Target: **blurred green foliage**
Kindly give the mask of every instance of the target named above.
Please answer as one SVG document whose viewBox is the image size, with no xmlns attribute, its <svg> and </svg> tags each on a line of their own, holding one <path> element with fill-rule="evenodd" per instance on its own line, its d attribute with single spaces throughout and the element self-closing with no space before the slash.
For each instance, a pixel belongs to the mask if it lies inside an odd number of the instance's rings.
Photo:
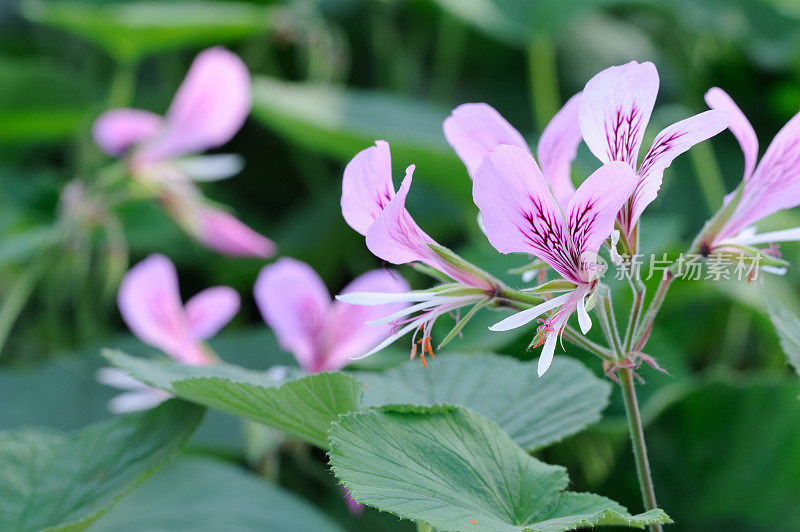
<svg viewBox="0 0 800 532">
<path fill-rule="evenodd" d="M 793 0 L 535 0 L 349 0 L 225 1 L 15 0 L 0 5 L 0 341 L 0 428 L 37 425 L 69 430 L 106 416 L 103 403 L 113 394 L 92 381 L 100 344 L 148 354 L 126 334 L 113 305 L 120 264 L 112 262 L 113 236 L 98 230 L 59 232 L 59 193 L 75 178 L 92 180 L 107 161 L 90 140 L 91 120 L 107 108 L 126 104 L 163 113 L 194 54 L 204 47 L 222 43 L 240 54 L 255 75 L 255 106 L 250 121 L 225 151 L 244 155 L 247 168 L 231 181 L 203 185 L 210 195 L 231 206 L 245 222 L 278 242 L 281 253 L 309 262 L 334 290 L 378 263 L 340 217 L 339 200 L 342 166 L 354 153 L 381 138 L 392 143 L 396 176 L 410 163 L 418 166 L 409 208 L 426 231 L 498 275 L 523 261 L 496 255 L 476 228 L 469 178 L 441 135 L 441 121 L 453 106 L 470 101 L 489 102 L 533 142 L 559 105 L 601 68 L 633 59 L 656 62 L 662 87 L 648 136 L 676 118 L 704 110 L 703 92 L 716 84 L 730 93 L 754 124 L 763 151 L 776 131 L 800 108 L 800 10 Z M 790 370 L 763 309 L 763 298 L 777 298 L 796 314 L 800 307 L 797 267 L 784 278 L 766 278 L 763 287 L 738 283 L 676 282 L 662 311 L 649 351 L 671 375 L 643 370 L 647 384 L 640 389 L 660 504 L 677 521 L 674 530 L 800 530 L 797 377 Z M 187 294 L 216 283 L 232 285 L 245 297 L 242 311 L 218 342 L 222 359 L 260 369 L 290 361 L 262 325 L 249 294 L 262 261 L 220 257 L 190 242 L 150 203 L 133 203 L 118 212 L 132 263 L 157 250 L 176 261 Z M 676 162 L 666 173 L 659 199 L 649 207 L 641 224 L 645 250 L 680 254 L 727 192 L 741 179 L 742 157 L 732 135 L 725 133 Z M 574 488 L 608 495 L 633 510 L 641 507 L 618 395 L 614 393 L 602 423 L 539 454 L 547 461 L 567 465 Z M 280 473 L 267 463 L 249 465 L 313 502 L 348 530 L 398 530 L 408 525 L 371 510 L 358 519 L 348 515 L 322 455 L 289 441 L 272 451 Z M 193 452 L 214 454 L 230 463 L 244 462 L 243 435 L 237 421 L 216 413 L 193 438 Z M 450 348 L 455 351 L 491 349 L 528 360 L 528 336 L 489 334 L 477 319 Z M 765 229 L 800 225 L 800 212 L 779 213 L 763 224 Z M 578 180 L 597 164 L 583 147 L 573 170 Z M 402 359 L 403 345 L 365 363 L 388 364 Z M 798 265 L 800 248 L 790 243 L 781 247 L 784 258 Z M 227 478 L 210 465 L 194 465 L 207 478 Z M 156 494 L 175 472 L 152 478 Z M 44 261 L 43 252 L 59 245 L 57 261 Z M 406 276 L 419 287 L 426 281 L 409 269 Z M 626 304 L 625 286 L 619 285 L 618 309 Z M 596 370 L 595 360 L 571 349 Z M 116 519 L 130 519 L 121 505 Z"/>
</svg>

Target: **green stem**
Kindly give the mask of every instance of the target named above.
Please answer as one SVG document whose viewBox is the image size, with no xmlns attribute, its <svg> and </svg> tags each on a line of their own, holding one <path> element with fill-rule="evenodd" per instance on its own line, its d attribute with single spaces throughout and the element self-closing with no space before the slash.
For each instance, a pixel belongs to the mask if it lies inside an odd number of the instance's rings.
<svg viewBox="0 0 800 532">
<path fill-rule="evenodd" d="M 532 110 L 535 121 L 541 131 L 560 107 L 560 102 L 555 51 L 552 39 L 545 32 L 535 36 L 530 40 L 527 50 L 530 96 L 532 100 Z"/>
<path fill-rule="evenodd" d="M 618 373 L 624 401 L 639 483 L 643 501 L 646 510 L 652 510 L 658 508 L 645 443 L 642 420 L 636 395 L 633 373 L 632 369 L 620 369 Z M 651 532 L 663 532 L 660 524 L 650 525 Z"/>
<path fill-rule="evenodd" d="M 672 270 L 666 270 L 647 311 L 642 321 L 634 334 L 634 339 L 632 343 L 633 350 L 640 351 L 644 348 L 652 329 L 653 323 L 662 305 L 672 281 L 676 277 Z"/>
<path fill-rule="evenodd" d="M 619 335 L 613 308 L 610 292 L 606 286 L 600 286 L 598 295 L 601 300 L 595 308 L 601 323 L 601 327 L 609 345 L 612 347 L 618 359 L 624 358 L 625 354 Z"/>
<path fill-rule="evenodd" d="M 26 303 L 30 297 L 37 283 L 45 272 L 50 264 L 50 257 L 45 256 L 28 268 L 12 289 L 3 303 L 0 309 L 0 353 L 1 353 L 9 337 L 11 331 Z"/>
<path fill-rule="evenodd" d="M 632 346 L 634 334 L 638 326 L 645 300 L 646 289 L 640 279 L 636 279 L 629 277 L 633 294 L 633 303 L 624 341 L 624 352 L 629 353 Z"/>
<path fill-rule="evenodd" d="M 563 337 L 569 342 L 603 359 L 611 359 L 615 358 L 614 353 L 608 349 L 587 338 L 582 334 L 567 324 L 563 331 Z"/>
<path fill-rule="evenodd" d="M 128 107 L 132 104 L 135 92 L 136 80 L 137 62 L 126 60 L 117 60 L 108 98 L 108 108 Z"/>
</svg>

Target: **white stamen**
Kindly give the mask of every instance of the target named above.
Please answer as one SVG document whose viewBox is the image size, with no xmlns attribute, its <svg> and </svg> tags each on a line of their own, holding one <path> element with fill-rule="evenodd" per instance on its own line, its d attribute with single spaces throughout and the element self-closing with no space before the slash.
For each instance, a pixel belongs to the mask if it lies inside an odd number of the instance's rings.
<svg viewBox="0 0 800 532">
<path fill-rule="evenodd" d="M 363 292 L 353 292 L 355 293 L 338 294 L 336 299 L 345 303 L 368 306 L 377 305 L 382 305 L 387 303 L 400 302 L 426 301 L 430 299 L 431 293 L 409 292 L 401 293 Z"/>
<path fill-rule="evenodd" d="M 717 245 L 721 246 L 728 244 L 752 245 L 776 242 L 796 241 L 800 241 L 800 227 L 776 231 L 759 234 L 743 231 L 738 235 L 732 238 L 724 240 Z"/>
<path fill-rule="evenodd" d="M 469 302 L 475 300 L 474 296 L 458 297 L 451 297 L 431 296 L 431 299 L 403 309 L 385 317 L 370 321 L 365 323 L 371 326 L 388 324 L 400 318 L 414 313 L 420 310 L 424 310 L 444 304 L 459 302 Z"/>
</svg>

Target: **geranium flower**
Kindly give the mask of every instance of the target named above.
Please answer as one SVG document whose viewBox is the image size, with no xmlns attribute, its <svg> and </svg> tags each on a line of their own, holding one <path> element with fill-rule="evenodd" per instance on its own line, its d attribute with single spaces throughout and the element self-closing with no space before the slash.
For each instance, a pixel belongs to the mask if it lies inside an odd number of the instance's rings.
<svg viewBox="0 0 800 532">
<path fill-rule="evenodd" d="M 365 323 L 404 308 L 404 303 L 392 303 L 377 307 L 364 307 L 333 301 L 323 281 L 309 265 L 291 258 L 283 258 L 263 268 L 254 287 L 254 295 L 263 318 L 275 333 L 282 348 L 292 353 L 300 366 L 307 373 L 338 370 L 348 364 L 352 358 L 357 357 L 370 350 L 390 334 L 390 326 L 370 326 Z M 341 293 L 375 291 L 390 294 L 405 293 L 409 287 L 405 280 L 395 272 L 388 270 L 374 270 L 357 277 Z"/>
<path fill-rule="evenodd" d="M 93 125 L 93 136 L 99 147 L 110 156 L 124 156 L 127 169 L 137 181 L 147 186 L 168 205 L 170 214 L 178 216 L 182 226 L 207 247 L 226 254 L 265 257 L 274 254 L 274 244 L 230 215 L 206 202 L 193 182 L 224 179 L 241 171 L 242 161 L 238 156 L 228 154 L 200 156 L 194 154 L 226 144 L 242 126 L 251 108 L 250 76 L 244 63 L 234 54 L 221 48 L 211 48 L 200 53 L 194 61 L 176 94 L 165 117 L 147 111 L 135 109 L 113 109 L 100 116 Z M 226 228 L 219 230 L 216 226 L 222 217 Z M 221 232 L 230 238 L 229 242 L 219 238 Z"/>
<path fill-rule="evenodd" d="M 717 134 L 728 126 L 728 112 L 716 110 L 707 111 L 675 123 L 658 133 L 639 165 L 639 151 L 658 91 L 659 79 L 655 66 L 651 62 L 638 63 L 633 61 L 624 65 L 607 68 L 596 75 L 587 83 L 581 94 L 578 114 L 580 127 L 584 140 L 594 155 L 603 162 L 620 161 L 627 163 L 638 174 L 638 183 L 630 198 L 619 212 L 618 219 L 626 238 L 630 236 L 642 212 L 656 197 L 661 185 L 664 171 L 676 157 L 696 144 Z"/>
<path fill-rule="evenodd" d="M 219 286 L 201 291 L 183 304 L 180 295 L 176 270 L 171 261 L 163 255 L 153 254 L 130 269 L 121 282 L 117 300 L 119 311 L 130 330 L 144 343 L 158 349 L 179 363 L 191 365 L 205 365 L 215 363 L 217 357 L 202 343 L 215 335 L 238 312 L 240 301 L 238 294 L 231 287 Z M 137 410 L 154 406 L 170 396 L 145 386 L 133 384 L 121 370 L 106 368 L 98 375 L 102 383 L 130 390 L 111 403 L 111 409 L 118 412 Z"/>
<path fill-rule="evenodd" d="M 465 165 L 471 178 L 473 178 L 485 156 L 501 145 L 512 145 L 529 151 L 528 144 L 519 132 L 512 126 L 492 107 L 484 103 L 469 103 L 458 106 L 443 123 L 444 134 L 448 142 Z M 542 133 L 537 146 L 537 155 L 544 175 L 560 206 L 565 207 L 575 190 L 571 177 L 571 164 L 575 157 L 582 138 L 578 120 L 578 112 L 580 92 L 571 98 L 551 120 Z"/>
<path fill-rule="evenodd" d="M 707 255 L 713 252 L 729 251 L 740 252 L 745 248 L 761 244 L 800 240 L 800 227 L 758 234 L 752 226 L 760 220 L 780 210 L 800 206 L 800 113 L 796 114 L 777 134 L 758 163 L 758 141 L 752 126 L 740 109 L 722 89 L 712 88 L 705 95 L 706 102 L 712 109 L 722 109 L 730 113 L 730 129 L 739 143 L 744 155 L 744 172 L 742 184 L 725 198 L 725 204 L 718 215 L 709 225 L 702 235 L 700 243 L 700 253 Z"/>
<path fill-rule="evenodd" d="M 419 227 L 405 208 L 405 201 L 411 185 L 414 165 L 408 167 L 400 188 L 396 193 L 392 182 L 390 149 L 388 143 L 378 140 L 375 146 L 365 149 L 355 156 L 345 168 L 341 204 L 344 218 L 351 227 L 366 237 L 367 248 L 378 257 L 393 264 L 420 262 L 437 271 L 453 281 L 430 290 L 402 293 L 354 292 L 337 296 L 338 300 L 357 305 L 381 305 L 393 302 L 417 302 L 413 305 L 372 323 L 379 324 L 394 324 L 396 332 L 362 356 L 368 356 L 382 349 L 400 337 L 413 330 L 412 345 L 412 359 L 417 354 L 417 343 L 421 344 L 422 362 L 426 364 L 424 354 L 432 356 L 431 333 L 434 323 L 439 317 L 469 305 L 483 305 L 492 299 L 502 285 L 489 274 L 476 268 L 436 242 Z M 423 337 L 417 342 L 419 332 Z"/>
<path fill-rule="evenodd" d="M 617 213 L 636 187 L 637 178 L 630 166 L 621 162 L 609 162 L 589 176 L 576 191 L 563 212 L 532 155 L 527 150 L 514 146 L 503 145 L 485 157 L 474 178 L 473 199 L 483 215 L 487 237 L 494 248 L 505 254 L 516 252 L 532 254 L 547 263 L 573 286 L 567 292 L 507 318 L 492 326 L 493 331 L 509 330 L 526 324 L 548 311 L 555 311 L 538 329 L 539 339 L 544 345 L 538 364 L 538 375 L 543 375 L 552 362 L 556 341 L 572 313 L 577 311 L 580 328 L 584 334 L 592 327 L 584 302 L 596 286 L 599 269 L 596 252 L 612 232 Z"/>
</svg>

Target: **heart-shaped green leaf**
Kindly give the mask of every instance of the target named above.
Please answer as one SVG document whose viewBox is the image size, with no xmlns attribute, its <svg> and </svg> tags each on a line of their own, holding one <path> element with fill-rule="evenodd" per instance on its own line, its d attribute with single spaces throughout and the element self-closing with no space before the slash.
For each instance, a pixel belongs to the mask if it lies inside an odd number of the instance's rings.
<svg viewBox="0 0 800 532">
<path fill-rule="evenodd" d="M 359 409 L 362 391 L 360 382 L 345 373 L 321 373 L 288 380 L 277 379 L 273 373 L 253 371 L 225 364 L 209 366 L 188 366 L 168 361 L 156 361 L 133 357 L 117 351 L 107 351 L 103 354 L 115 365 L 125 370 L 133 377 L 151 386 L 161 389 L 181 398 L 237 416 L 273 427 L 317 446 L 325 448 L 330 423 L 336 420 L 339 414 Z"/>
<path fill-rule="evenodd" d="M 512 358 L 490 354 L 462 354 L 448 353 L 431 362 L 427 371 L 417 362 L 413 361 L 382 373 L 355 374 L 364 384 L 364 405 L 371 406 L 398 404 L 429 405 L 444 404 L 469 407 L 494 421 L 522 447 L 529 450 L 545 446 L 577 432 L 600 419 L 600 415 L 608 402 L 611 387 L 593 374 L 581 362 L 565 357 L 556 358 L 547 373 L 541 378 L 537 377 L 536 362 L 522 362 Z"/>
<path fill-rule="evenodd" d="M 187 440 L 202 419 L 204 408 L 174 399 L 146 412 L 117 417 L 68 434 L 30 430 L 0 432 L 0 466 L 3 472 L 0 476 L 0 530 L 8 531 L 53 530 L 83 530 L 109 508 L 112 504 L 167 461 Z"/>
<path fill-rule="evenodd" d="M 642 528 L 648 524 L 670 522 L 661 509 L 633 516 L 617 503 L 596 495 L 567 492 L 568 476 L 562 467 L 544 464 L 529 455 L 492 421 L 468 409 L 437 406 L 400 411 L 390 407 L 346 414 L 331 427 L 329 458 L 331 466 L 356 500 L 408 519 L 422 520 L 439 531 L 513 532 L 573 530 L 582 526 L 617 525 Z"/>
<path fill-rule="evenodd" d="M 178 458 L 143 484 L 96 522 L 92 527 L 92 532 L 132 532 L 164 530 L 183 530 L 195 532 L 217 532 L 223 530 L 256 530 L 278 532 L 312 531 L 317 532 L 342 532 L 341 528 L 316 508 L 296 495 L 244 471 L 240 468 L 215 459 L 192 456 Z"/>
</svg>

